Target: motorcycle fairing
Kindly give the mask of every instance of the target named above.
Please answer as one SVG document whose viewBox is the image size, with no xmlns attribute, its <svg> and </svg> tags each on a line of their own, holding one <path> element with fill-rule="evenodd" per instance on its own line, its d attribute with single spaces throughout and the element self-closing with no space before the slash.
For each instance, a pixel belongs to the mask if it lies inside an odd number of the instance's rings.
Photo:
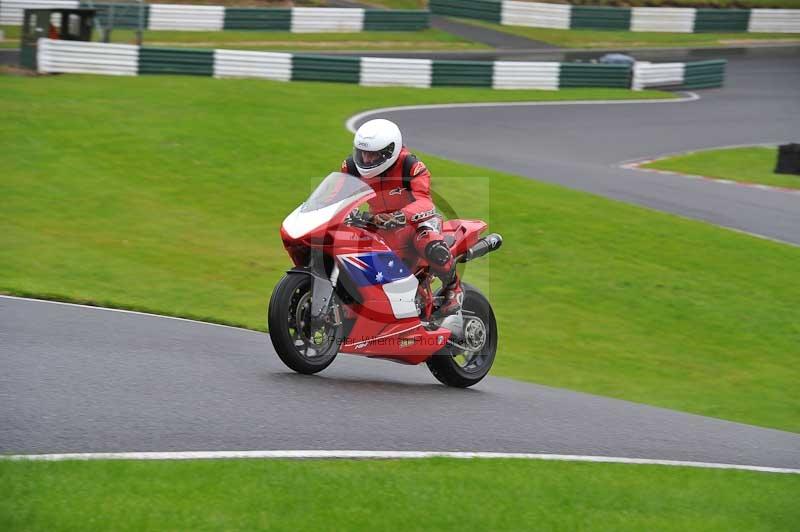
<svg viewBox="0 0 800 532">
<path fill-rule="evenodd" d="M 371 251 L 367 252 L 343 254 L 337 255 L 341 268 L 360 289 L 361 293 L 368 296 L 371 291 L 367 287 L 380 287 L 384 296 L 389 302 L 393 316 L 398 319 L 418 317 L 418 313 L 415 302 L 419 281 L 413 276 L 405 263 L 393 251 Z M 364 298 L 365 306 L 370 299 Z"/>
<path fill-rule="evenodd" d="M 366 201 L 366 198 L 372 195 L 368 191 L 361 194 L 347 198 L 317 209 L 309 209 L 306 204 L 302 204 L 286 217 L 282 225 L 288 235 L 292 238 L 296 239 L 308 234 L 324 225 L 329 224 L 332 218 L 338 213 L 342 212 L 343 208 L 355 204 Z"/>
<path fill-rule="evenodd" d="M 442 233 L 451 248 L 451 253 L 455 256 L 465 253 L 469 248 L 477 243 L 482 232 L 487 228 L 487 224 L 480 220 L 453 219 L 444 222 L 442 228 Z"/>
<path fill-rule="evenodd" d="M 388 324 L 372 319 L 361 313 L 342 345 L 341 351 L 364 356 L 385 358 L 408 364 L 418 364 L 429 358 L 431 354 L 445 347 L 450 337 L 451 331 L 441 328 L 432 331 L 425 329 L 417 318 L 411 318 Z"/>
</svg>

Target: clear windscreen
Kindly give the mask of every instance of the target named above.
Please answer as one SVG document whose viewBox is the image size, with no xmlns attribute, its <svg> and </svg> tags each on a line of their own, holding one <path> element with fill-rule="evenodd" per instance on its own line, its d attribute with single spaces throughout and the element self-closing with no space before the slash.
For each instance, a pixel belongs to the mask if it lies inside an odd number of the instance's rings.
<svg viewBox="0 0 800 532">
<path fill-rule="evenodd" d="M 349 204 L 353 200 L 371 193 L 371 188 L 361 179 L 345 173 L 334 172 L 328 175 L 317 187 L 301 207 L 300 211 L 304 213 L 319 210 L 337 204 Z"/>
</svg>

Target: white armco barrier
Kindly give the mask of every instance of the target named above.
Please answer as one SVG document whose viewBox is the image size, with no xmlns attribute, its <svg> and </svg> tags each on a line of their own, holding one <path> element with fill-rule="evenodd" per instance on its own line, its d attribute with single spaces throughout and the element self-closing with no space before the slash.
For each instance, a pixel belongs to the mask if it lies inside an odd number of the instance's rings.
<svg viewBox="0 0 800 532">
<path fill-rule="evenodd" d="M 114 44 L 89 42 L 43 39 L 38 39 L 38 72 L 43 73 L 80 73 L 135 76 L 138 72 L 139 47 L 134 45 Z"/>
<path fill-rule="evenodd" d="M 633 90 L 640 90 L 652 87 L 681 86 L 684 81 L 685 67 L 684 63 L 664 63 L 656 64 L 648 62 L 636 62 L 634 66 L 632 86 Z"/>
<path fill-rule="evenodd" d="M 292 72 L 292 55 L 287 53 L 258 52 L 217 49 L 214 53 L 214 78 L 257 78 L 281 81 L 290 81 Z"/>
<path fill-rule="evenodd" d="M 363 30 L 365 10 L 356 8 L 292 8 L 291 31 L 301 33 L 326 32 L 359 32 Z"/>
<path fill-rule="evenodd" d="M 431 86 L 432 80 L 432 60 L 424 59 L 402 59 L 384 58 L 362 57 L 360 67 L 360 84 L 367 86 L 405 86 L 427 88 Z"/>
<path fill-rule="evenodd" d="M 545 28 L 564 29 L 569 29 L 570 25 L 570 20 L 571 6 L 565 5 L 542 3 L 536 3 L 513 1 L 505 1 L 502 3 L 501 20 L 501 24 L 506 25 L 513 25 Z"/>
<path fill-rule="evenodd" d="M 536 89 L 555 90 L 559 89 L 560 63 L 556 62 L 521 62 L 495 61 L 493 67 L 493 89 Z"/>
<path fill-rule="evenodd" d="M 671 32 L 692 33 L 694 29 L 696 10 L 692 8 L 642 8 L 636 7 L 632 9 L 631 22 L 631 31 L 646 32 Z"/>
<path fill-rule="evenodd" d="M 148 30 L 175 30 L 198 31 L 219 31 L 224 28 L 225 10 L 224 6 L 203 6 L 168 4 L 150 4 Z"/>
<path fill-rule="evenodd" d="M 35 9 L 52 7 L 59 8 L 75 8 L 79 7 L 79 0 L 0 0 L 0 25 L 18 25 L 22 23 L 24 9 Z"/>
<path fill-rule="evenodd" d="M 748 32 L 755 32 L 800 33 L 800 9 L 751 9 Z"/>
</svg>

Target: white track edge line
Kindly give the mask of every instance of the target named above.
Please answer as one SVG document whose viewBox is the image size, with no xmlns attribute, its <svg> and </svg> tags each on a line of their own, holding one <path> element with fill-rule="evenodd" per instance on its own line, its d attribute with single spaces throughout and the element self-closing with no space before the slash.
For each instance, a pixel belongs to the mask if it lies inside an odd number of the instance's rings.
<svg viewBox="0 0 800 532">
<path fill-rule="evenodd" d="M 636 162 L 626 163 L 619 166 L 620 168 L 664 175 L 689 179 L 698 180 L 719 184 L 730 185 L 734 185 L 738 187 L 770 191 L 785 194 L 795 195 L 800 194 L 800 189 L 795 189 L 752 182 L 740 181 L 701 175 L 691 174 L 685 174 L 677 171 L 663 170 L 655 168 L 649 168 L 644 165 L 659 161 L 671 157 L 663 157 L 655 159 L 647 159 Z"/>
<path fill-rule="evenodd" d="M 706 151 L 727 149 L 731 149 L 751 147 L 775 147 L 781 144 L 794 142 L 791 140 L 782 140 L 778 141 L 764 141 L 760 142 L 739 144 L 719 145 L 701 148 L 664 153 L 657 155 L 644 158 L 638 158 L 626 160 L 616 163 L 621 166 L 631 164 L 641 164 L 655 162 L 667 158 L 689 155 Z"/>
<path fill-rule="evenodd" d="M 476 108 L 491 107 L 545 106 L 572 105 L 609 105 L 632 104 L 687 103 L 701 99 L 698 94 L 690 91 L 682 91 L 686 96 L 681 98 L 659 99 L 604 100 L 579 100 L 571 101 L 567 100 L 551 101 L 485 102 L 467 103 L 433 104 L 389 107 L 364 111 L 350 117 L 345 123 L 346 128 L 351 132 L 355 132 L 355 124 L 366 117 L 382 113 L 401 111 L 436 109 Z"/>
<path fill-rule="evenodd" d="M 41 303 L 45 303 L 83 308 L 143 316 L 150 317 L 162 318 L 198 324 L 227 328 L 238 331 L 243 331 L 263 335 L 268 333 L 245 328 L 193 319 L 131 310 L 75 303 L 60 301 L 8 295 L 0 294 L 0 299 L 7 299 L 27 301 Z"/>
<path fill-rule="evenodd" d="M 471 452 L 424 451 L 376 451 L 354 450 L 266 450 L 262 451 L 195 451 L 171 452 L 76 453 L 11 455 L 0 456 L 0 460 L 13 461 L 54 461 L 77 460 L 188 460 L 211 459 L 415 459 L 440 457 L 462 459 L 519 459 L 553 461 L 564 461 L 629 464 L 740 470 L 773 473 L 800 474 L 800 469 L 749 465 L 688 461 L 582 455 L 572 455 L 537 453 Z"/>
</svg>

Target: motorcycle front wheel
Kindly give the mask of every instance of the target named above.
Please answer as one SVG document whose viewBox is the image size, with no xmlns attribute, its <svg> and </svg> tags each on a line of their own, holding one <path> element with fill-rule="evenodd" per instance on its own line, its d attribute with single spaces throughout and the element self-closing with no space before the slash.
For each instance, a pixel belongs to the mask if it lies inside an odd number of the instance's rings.
<svg viewBox="0 0 800 532">
<path fill-rule="evenodd" d="M 311 302 L 313 279 L 308 275 L 300 273 L 285 274 L 274 288 L 269 304 L 268 315 L 268 324 L 269 335 L 276 353 L 285 365 L 296 372 L 304 374 L 313 374 L 321 371 L 330 365 L 336 357 L 341 339 L 342 327 L 326 322 L 317 327 L 312 326 L 311 313 Z"/>
<path fill-rule="evenodd" d="M 491 368 L 496 354 L 498 337 L 496 320 L 491 306 L 488 300 L 476 287 L 462 282 L 464 297 L 462 308 L 464 321 L 463 338 L 453 338 L 449 345 L 436 353 L 428 359 L 427 364 L 434 377 L 445 385 L 464 388 L 472 386 L 484 378 Z"/>
</svg>

